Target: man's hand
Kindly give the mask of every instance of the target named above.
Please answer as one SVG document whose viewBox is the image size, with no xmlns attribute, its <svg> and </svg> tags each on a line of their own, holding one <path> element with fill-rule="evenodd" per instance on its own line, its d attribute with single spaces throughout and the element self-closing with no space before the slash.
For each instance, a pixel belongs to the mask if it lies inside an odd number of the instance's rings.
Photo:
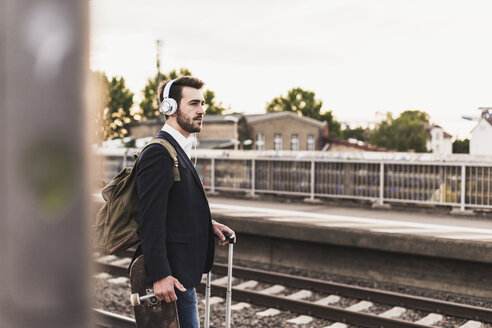
<svg viewBox="0 0 492 328">
<path fill-rule="evenodd" d="M 171 276 L 168 276 L 164 278 L 153 283 L 154 294 L 159 301 L 164 301 L 168 303 L 178 300 L 174 289 L 176 287 L 179 291 L 185 292 L 186 290 L 182 284 L 175 278 Z"/>
<path fill-rule="evenodd" d="M 219 223 L 214 220 L 212 220 L 214 234 L 219 237 L 220 241 L 219 240 L 219 245 L 224 245 L 228 244 L 228 242 L 222 232 L 226 232 L 234 236 L 234 242 L 232 243 L 236 243 L 236 237 L 234 231 L 225 225 Z"/>
</svg>

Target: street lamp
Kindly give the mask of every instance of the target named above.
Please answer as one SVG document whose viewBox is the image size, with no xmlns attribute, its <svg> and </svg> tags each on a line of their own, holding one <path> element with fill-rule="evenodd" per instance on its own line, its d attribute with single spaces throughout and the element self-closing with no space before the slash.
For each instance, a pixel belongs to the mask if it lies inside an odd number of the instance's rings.
<svg viewBox="0 0 492 328">
<path fill-rule="evenodd" d="M 227 121 L 230 121 L 234 123 L 234 137 L 233 141 L 234 145 L 234 150 L 237 151 L 238 149 L 238 130 L 237 132 L 239 118 L 235 116 L 229 115 L 228 115 L 223 118 Z"/>
</svg>

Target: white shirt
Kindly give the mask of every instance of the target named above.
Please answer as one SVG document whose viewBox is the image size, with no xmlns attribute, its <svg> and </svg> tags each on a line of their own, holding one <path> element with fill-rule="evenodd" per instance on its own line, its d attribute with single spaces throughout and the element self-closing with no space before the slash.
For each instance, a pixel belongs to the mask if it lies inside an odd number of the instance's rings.
<svg viewBox="0 0 492 328">
<path fill-rule="evenodd" d="M 191 161 L 191 152 L 193 140 L 191 133 L 188 138 L 184 137 L 181 133 L 171 126 L 167 124 L 165 124 L 161 130 L 166 132 L 168 133 L 176 140 L 179 145 L 185 152 L 190 159 Z"/>
</svg>

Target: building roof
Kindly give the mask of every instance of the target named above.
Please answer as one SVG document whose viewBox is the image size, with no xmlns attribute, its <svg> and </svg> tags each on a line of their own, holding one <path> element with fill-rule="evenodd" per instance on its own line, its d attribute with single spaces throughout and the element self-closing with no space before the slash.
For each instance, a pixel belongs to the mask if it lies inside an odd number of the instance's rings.
<svg viewBox="0 0 492 328">
<path fill-rule="evenodd" d="M 325 123 L 311 118 L 298 115 L 292 112 L 285 111 L 283 112 L 275 112 L 260 114 L 252 114 L 246 115 L 238 114 L 226 115 L 222 115 L 210 114 L 204 115 L 204 123 L 223 124 L 230 124 L 234 123 L 229 117 L 234 117 L 239 120 L 243 116 L 247 119 L 248 123 L 260 122 L 261 121 L 281 118 L 282 117 L 292 117 L 320 127 L 324 126 Z M 128 123 L 127 125 L 131 127 L 133 126 L 146 125 L 155 125 L 164 124 L 165 120 L 162 116 L 157 118 L 155 118 L 142 121 Z"/>
<path fill-rule="evenodd" d="M 446 138 L 452 138 L 453 136 L 445 131 L 443 131 L 443 137 Z"/>
<path fill-rule="evenodd" d="M 132 122 L 126 125 L 130 127 L 144 125 L 162 125 L 166 122 L 163 116 L 159 117 L 145 120 Z M 214 115 L 210 114 L 212 115 L 204 115 L 204 122 L 207 123 L 223 123 L 225 124 L 229 123 L 233 123 L 233 122 L 224 118 L 226 116 L 218 115 Z M 241 117 L 241 115 L 231 115 L 237 117 Z"/>
<path fill-rule="evenodd" d="M 204 115 L 204 123 L 223 124 L 233 124 L 234 122 L 227 117 L 231 117 L 231 116 L 239 119 L 244 115 L 233 114 L 235 115 L 223 115 L 211 114 L 208 114 Z"/>
<path fill-rule="evenodd" d="M 429 134 L 430 134 L 430 130 L 434 128 L 439 128 L 443 130 L 443 137 L 446 138 L 452 138 L 453 136 L 447 132 L 440 126 L 435 124 L 425 123 L 424 122 L 424 127 Z"/>
<path fill-rule="evenodd" d="M 202 149 L 216 149 L 233 148 L 234 146 L 234 142 L 230 139 L 202 139 L 198 138 L 197 148 Z"/>
<path fill-rule="evenodd" d="M 349 140 L 341 139 L 330 137 L 328 137 L 324 139 L 330 144 L 334 144 L 346 146 L 352 148 L 359 149 L 367 151 L 386 152 L 393 152 L 396 150 L 391 150 L 384 147 L 380 147 L 372 145 L 369 144 L 361 141 L 355 142 L 353 142 Z"/>
<path fill-rule="evenodd" d="M 293 112 L 287 111 L 280 112 L 271 112 L 263 114 L 244 115 L 249 123 L 253 123 L 268 120 L 276 119 L 284 117 L 291 117 L 305 122 L 311 124 L 318 126 L 319 128 L 323 127 L 326 123 L 311 118 L 299 115 Z"/>
<path fill-rule="evenodd" d="M 478 122 L 476 126 L 471 130 L 471 133 L 473 133 L 473 132 L 484 119 L 491 127 L 492 125 L 492 117 L 482 117 Z"/>
</svg>

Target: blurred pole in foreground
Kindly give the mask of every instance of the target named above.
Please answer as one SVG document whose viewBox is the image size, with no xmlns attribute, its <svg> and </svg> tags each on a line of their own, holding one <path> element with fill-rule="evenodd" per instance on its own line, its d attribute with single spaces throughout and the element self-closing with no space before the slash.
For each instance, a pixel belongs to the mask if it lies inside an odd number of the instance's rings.
<svg viewBox="0 0 492 328">
<path fill-rule="evenodd" d="M 88 286 L 88 226 L 86 222 L 87 181 L 85 129 L 84 84 L 87 67 L 88 25 L 88 5 L 87 1 L 61 0 L 2 0 L 0 7 L 0 127 L 1 159 L 0 170 L 0 327 L 86 327 L 90 326 L 88 301 L 90 292 Z"/>
</svg>

